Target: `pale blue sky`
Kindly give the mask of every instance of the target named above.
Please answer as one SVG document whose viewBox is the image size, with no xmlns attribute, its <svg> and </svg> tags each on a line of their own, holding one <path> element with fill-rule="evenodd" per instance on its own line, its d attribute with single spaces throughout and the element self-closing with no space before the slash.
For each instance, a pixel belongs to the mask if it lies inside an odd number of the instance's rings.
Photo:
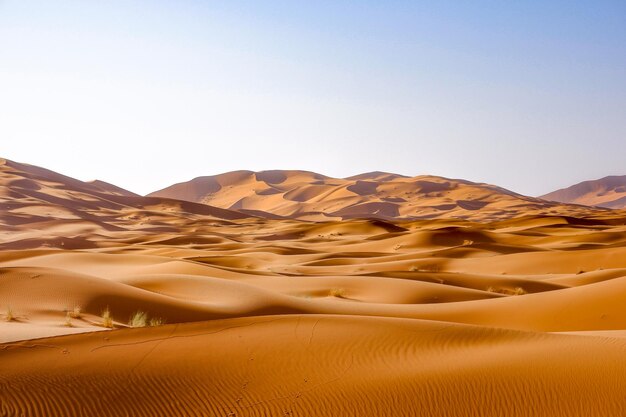
<svg viewBox="0 0 626 417">
<path fill-rule="evenodd" d="M 532 196 L 588 179 L 626 172 L 626 2 L 622 1 L 223 1 L 58 1 L 0 0 L 0 157 L 39 165 L 85 180 L 99 178 L 143 194 L 193 177 L 240 169 L 307 169 L 335 177 L 375 170 L 391 171 L 407 175 L 430 174 L 492 183 Z"/>
</svg>

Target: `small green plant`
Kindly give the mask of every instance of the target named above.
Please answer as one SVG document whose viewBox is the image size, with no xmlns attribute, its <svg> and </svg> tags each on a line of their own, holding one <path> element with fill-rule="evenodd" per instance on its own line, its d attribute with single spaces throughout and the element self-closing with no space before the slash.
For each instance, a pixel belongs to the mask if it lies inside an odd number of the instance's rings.
<svg viewBox="0 0 626 417">
<path fill-rule="evenodd" d="M 107 307 L 103 312 L 101 318 L 102 316 L 102 326 L 106 328 L 114 328 L 113 321 L 109 308 Z"/>
<path fill-rule="evenodd" d="M 129 321 L 129 326 L 134 328 L 137 327 L 145 327 L 148 323 L 148 318 L 147 313 L 141 311 L 137 311 L 131 317 Z"/>
<path fill-rule="evenodd" d="M 329 292 L 330 296 L 334 297 L 343 298 L 345 295 L 345 289 L 341 288 L 331 288 Z"/>
</svg>

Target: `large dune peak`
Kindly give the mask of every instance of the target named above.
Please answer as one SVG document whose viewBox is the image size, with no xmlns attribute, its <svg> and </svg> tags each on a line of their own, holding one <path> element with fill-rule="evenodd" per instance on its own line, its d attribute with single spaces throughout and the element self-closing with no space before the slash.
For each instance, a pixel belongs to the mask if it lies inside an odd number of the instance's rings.
<svg viewBox="0 0 626 417">
<path fill-rule="evenodd" d="M 304 220 L 323 220 L 359 218 L 399 219 L 454 218 L 481 220 L 491 220 L 515 217 L 521 214 L 528 215 L 545 214 L 580 215 L 585 209 L 521 195 L 494 185 L 428 175 L 411 177 L 385 172 L 375 171 L 344 178 L 334 178 L 308 171 L 286 170 L 256 171 L 236 171 L 213 176 L 201 177 L 157 191 L 149 195 L 208 204 L 226 209 Z"/>
</svg>

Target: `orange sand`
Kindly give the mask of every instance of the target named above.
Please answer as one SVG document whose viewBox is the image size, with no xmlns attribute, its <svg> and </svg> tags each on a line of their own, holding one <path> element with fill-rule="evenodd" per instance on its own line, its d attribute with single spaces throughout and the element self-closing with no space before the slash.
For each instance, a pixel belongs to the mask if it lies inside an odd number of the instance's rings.
<svg viewBox="0 0 626 417">
<path fill-rule="evenodd" d="M 201 203 L 251 214 L 272 215 L 285 218 L 320 221 L 373 217 L 386 220 L 413 219 L 456 218 L 486 221 L 492 221 L 516 217 L 520 215 L 554 215 L 587 216 L 592 212 L 589 208 L 561 204 L 524 196 L 496 186 L 455 179 L 430 176 L 405 177 L 400 175 L 378 172 L 359 175 L 344 179 L 332 178 L 306 171 L 236 171 L 214 176 L 200 177 L 184 183 L 176 184 L 151 194 L 151 196 L 176 199 Z M 607 212 L 597 207 L 595 213 Z"/>
<path fill-rule="evenodd" d="M 622 209 L 626 208 L 626 175 L 622 176 L 610 176 L 597 180 L 585 181 L 575 185 L 549 193 L 540 197 L 547 200 L 551 200 L 566 203 L 571 203 L 617 209 Z"/>
<path fill-rule="evenodd" d="M 159 197 L 143 198 L 106 183 L 85 183 L 34 167 L 2 160 L 0 174 L 0 416 L 156 416 L 361 415 L 474 416 L 620 416 L 626 408 L 626 212 L 536 202 L 554 215 L 536 214 L 538 209 L 521 206 L 498 221 L 485 221 L 483 209 L 476 210 L 476 219 L 389 220 L 384 216 L 368 219 L 344 219 L 323 223 L 271 218 L 285 213 L 242 212 Z M 129 318 L 138 310 L 159 321 L 154 327 L 128 328 Z M 104 309 L 112 314 L 114 330 L 102 327 Z M 303 187 L 298 198 L 312 199 Z M 279 181 L 270 174 L 263 181 Z"/>
</svg>

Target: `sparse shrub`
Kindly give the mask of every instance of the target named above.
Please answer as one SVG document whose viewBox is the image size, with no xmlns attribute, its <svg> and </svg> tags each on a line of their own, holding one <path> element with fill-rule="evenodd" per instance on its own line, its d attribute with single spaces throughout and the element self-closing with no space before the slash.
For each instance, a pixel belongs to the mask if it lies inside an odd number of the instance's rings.
<svg viewBox="0 0 626 417">
<path fill-rule="evenodd" d="M 527 291 L 521 287 L 516 287 L 512 290 L 511 290 L 507 288 L 497 288 L 492 286 L 488 286 L 486 290 L 488 292 L 497 293 L 505 295 L 523 295 L 527 294 Z"/>
<path fill-rule="evenodd" d="M 332 288 L 329 293 L 330 295 L 330 296 L 334 297 L 343 298 L 345 295 L 345 289 L 341 288 Z"/>
<path fill-rule="evenodd" d="M 524 295 L 528 292 L 521 287 L 516 287 L 513 292 L 514 295 Z"/>
<path fill-rule="evenodd" d="M 70 318 L 77 319 L 81 318 L 81 307 L 79 306 L 75 306 L 72 310 L 67 312 Z"/>
<path fill-rule="evenodd" d="M 148 322 L 148 318 L 147 313 L 141 311 L 137 311 L 131 317 L 128 323 L 130 327 L 146 327 L 146 326 Z"/>
<path fill-rule="evenodd" d="M 108 307 L 103 311 L 102 316 L 102 326 L 106 328 L 114 328 L 113 321 L 109 308 Z"/>
<path fill-rule="evenodd" d="M 64 325 L 66 327 L 73 327 L 72 320 L 72 314 L 69 310 L 68 312 L 67 310 Z"/>
<path fill-rule="evenodd" d="M 149 321 L 149 325 L 152 327 L 164 325 L 165 323 L 165 321 L 161 318 L 151 318 Z"/>
<path fill-rule="evenodd" d="M 15 320 L 15 316 L 13 311 L 11 307 L 9 306 L 8 305 L 7 310 L 5 317 L 5 320 L 8 322 L 13 321 Z"/>
</svg>

